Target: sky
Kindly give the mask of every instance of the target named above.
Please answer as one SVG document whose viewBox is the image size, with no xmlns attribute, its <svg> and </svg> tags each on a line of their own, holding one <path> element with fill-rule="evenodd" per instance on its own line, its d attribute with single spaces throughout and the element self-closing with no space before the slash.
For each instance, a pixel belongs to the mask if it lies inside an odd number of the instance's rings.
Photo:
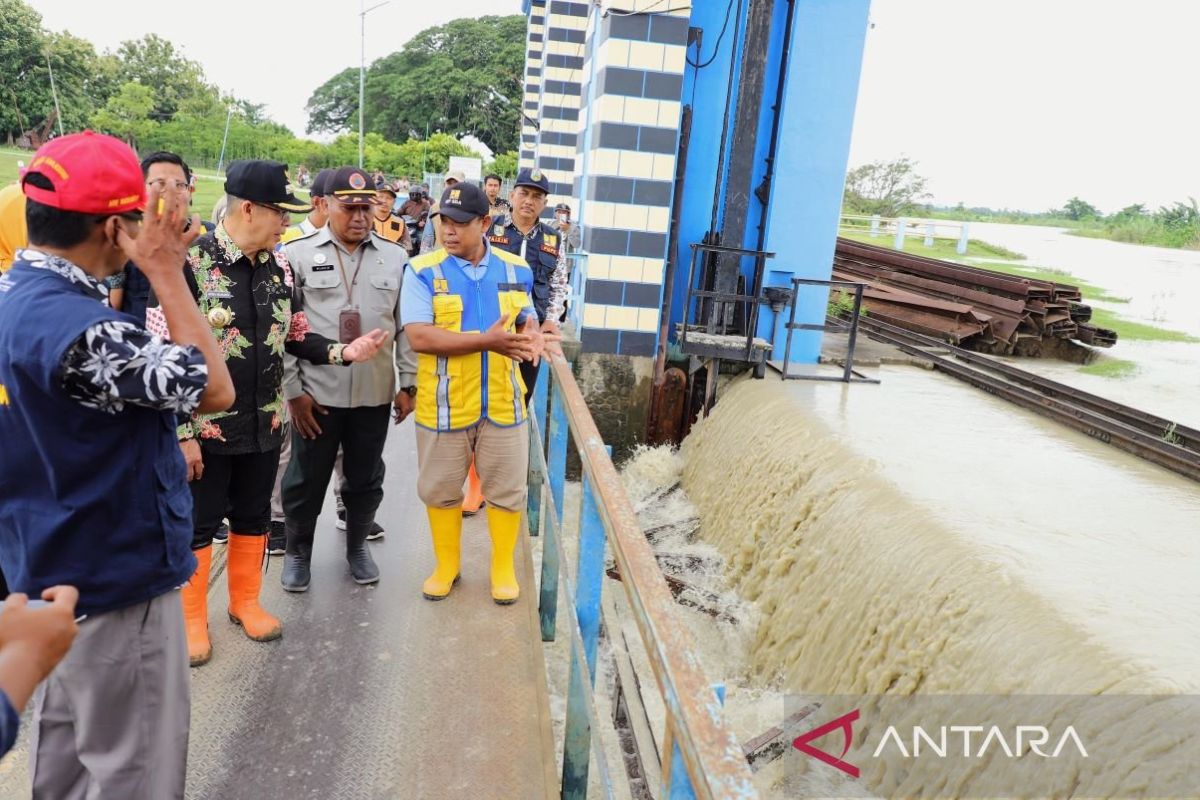
<svg viewBox="0 0 1200 800">
<path fill-rule="evenodd" d="M 1061 206 L 1075 194 L 1109 212 L 1139 201 L 1152 208 L 1200 194 L 1200 104 L 1195 97 L 1196 35 L 1200 28 L 1200 0 L 873 0 L 849 165 L 908 156 L 916 160 L 934 202 L 1041 210 Z M 238 96 L 267 106 L 269 115 L 302 136 L 307 122 L 304 106 L 312 90 L 341 70 L 359 64 L 359 3 L 352 0 L 296 0 L 282 5 L 241 0 L 208 0 L 202 8 L 150 0 L 26 0 L 43 15 L 43 26 L 82 35 L 102 50 L 153 31 L 170 40 L 203 66 L 210 81 Z M 398 50 L 414 33 L 457 17 L 520 13 L 520 0 L 461 0 L 451 3 L 393 0 L 367 15 L 366 63 Z"/>
<path fill-rule="evenodd" d="M 1185 0 L 873 0 L 851 150 L 850 165 L 907 155 L 917 160 L 935 202 L 1039 210 L 1059 207 L 1076 194 L 1109 213 L 1138 202 L 1151 208 L 1200 195 L 1200 106 L 1195 89 L 1197 35 L 1200 30 L 1200 1 Z"/>
</svg>

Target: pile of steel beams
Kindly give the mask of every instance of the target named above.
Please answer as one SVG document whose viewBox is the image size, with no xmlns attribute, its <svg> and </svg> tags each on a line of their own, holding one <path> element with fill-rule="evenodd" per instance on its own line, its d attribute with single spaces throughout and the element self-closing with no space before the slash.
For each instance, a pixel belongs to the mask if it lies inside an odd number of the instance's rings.
<svg viewBox="0 0 1200 800">
<path fill-rule="evenodd" d="M 1083 303 L 1079 287 L 1011 275 L 915 255 L 839 238 L 834 259 L 833 279 L 867 283 L 863 304 L 870 317 L 953 344 L 969 347 L 984 345 L 997 352 L 1013 352 L 1022 340 L 1055 338 L 1072 339 L 1096 347 L 1110 347 L 1118 341 L 1116 332 L 1090 325 L 1091 308 Z"/>
</svg>

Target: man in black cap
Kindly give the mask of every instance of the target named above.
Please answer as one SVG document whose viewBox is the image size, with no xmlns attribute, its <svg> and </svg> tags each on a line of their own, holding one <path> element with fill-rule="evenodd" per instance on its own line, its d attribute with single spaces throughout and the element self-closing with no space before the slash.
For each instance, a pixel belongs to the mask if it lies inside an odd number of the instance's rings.
<svg viewBox="0 0 1200 800">
<path fill-rule="evenodd" d="M 495 603 L 512 604 L 521 593 L 515 575 L 514 556 L 527 489 L 524 474 L 528 464 L 528 435 L 524 425 L 527 414 L 517 362 L 538 363 L 546 341 L 538 325 L 532 301 L 533 273 L 520 257 L 490 246 L 485 236 L 491 224 L 490 205 L 480 187 L 464 182 L 445 190 L 439 204 L 444 246 L 414 259 L 404 282 L 401 310 L 407 336 L 419 356 L 415 415 L 419 471 L 417 490 L 429 517 L 437 567 L 423 585 L 423 596 L 431 601 L 446 598 L 460 577 L 463 482 L 474 461 L 489 499 L 487 514 L 492 544 L 491 589 Z"/>
<path fill-rule="evenodd" d="M 324 197 L 327 180 L 334 170 L 327 168 L 319 171 L 314 178 L 310 188 L 310 200 L 312 208 L 307 217 L 294 226 L 289 227 L 281 237 L 281 244 L 285 244 L 297 238 L 308 235 L 323 227 L 327 223 L 328 215 Z"/>
<path fill-rule="evenodd" d="M 568 289 L 568 272 L 561 232 L 541 221 L 541 215 L 546 206 L 549 189 L 548 180 L 540 170 L 527 168 L 520 171 L 510 196 L 511 212 L 494 218 L 488 235 L 489 242 L 494 246 L 520 256 L 528 263 L 534 274 L 533 296 L 541 328 L 546 333 L 559 334 L 558 322 L 564 311 Z M 537 369 L 522 363 L 522 372 L 527 388 L 526 403 L 532 394 L 537 375 Z"/>
<path fill-rule="evenodd" d="M 539 323 L 543 332 L 557 337 L 560 333 L 558 322 L 565 310 L 565 303 L 568 292 L 568 269 L 561 234 L 539 219 L 548 202 L 549 182 L 540 170 L 527 168 L 520 171 L 510 195 L 510 210 L 492 219 L 487 238 L 492 246 L 519 256 L 530 266 L 534 276 L 533 295 Z M 477 513 L 484 501 L 478 474 L 472 465 L 463 507 L 464 514 Z M 526 389 L 524 399 L 526 406 L 532 395 L 539 371 L 531 361 L 521 361 L 520 368 Z"/>
<path fill-rule="evenodd" d="M 372 358 L 387 336 L 380 329 L 343 344 L 311 332 L 286 259 L 272 252 L 290 221 L 288 213 L 308 211 L 309 207 L 293 195 L 283 164 L 270 161 L 237 161 L 229 166 L 226 182 L 227 214 L 214 231 L 199 238 L 191 248 L 184 275 L 215 335 L 237 392 L 236 402 L 225 412 L 193 416 L 177 433 L 191 470 L 194 524 L 192 549 L 200 565 L 182 592 L 190 663 L 200 666 L 212 656 L 207 627 L 207 596 L 212 537 L 226 515 L 230 521 L 227 568 L 230 619 L 256 641 L 268 641 L 281 636 L 281 622 L 261 608 L 258 601 L 270 514 L 270 501 L 283 435 L 283 361 L 285 352 L 314 362 L 339 365 Z M 169 338 L 170 331 L 154 297 L 146 318 L 149 331 Z"/>
<path fill-rule="evenodd" d="M 342 167 L 330 177 L 325 190 L 329 219 L 325 228 L 288 244 L 285 249 L 313 331 L 347 341 L 356 328 L 378 328 L 393 337 L 393 346 L 345 371 L 288 357 L 285 391 L 293 426 L 291 462 L 283 479 L 283 499 L 286 522 L 286 551 L 281 581 L 285 591 L 307 591 L 315 530 L 339 449 L 343 453 L 340 492 L 345 507 L 346 555 L 352 580 L 362 585 L 378 582 L 379 571 L 365 542 L 383 530 L 375 525 L 375 513 L 383 497 L 384 466 L 382 455 L 392 408 L 399 422 L 412 410 L 416 360 L 401 333 L 399 292 L 408 255 L 401 247 L 371 232 L 378 197 L 367 173 L 356 167 Z"/>
</svg>

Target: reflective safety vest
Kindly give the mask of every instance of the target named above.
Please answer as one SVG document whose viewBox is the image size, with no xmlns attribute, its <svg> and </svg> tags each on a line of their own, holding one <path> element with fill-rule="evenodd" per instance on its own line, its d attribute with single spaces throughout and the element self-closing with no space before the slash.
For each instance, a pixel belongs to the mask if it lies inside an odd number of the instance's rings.
<svg viewBox="0 0 1200 800">
<path fill-rule="evenodd" d="M 398 244 L 403 241 L 407 232 L 405 224 L 402 220 L 394 216 L 390 216 L 382 221 L 377 218 L 373 218 L 372 222 L 374 232 L 387 240 Z"/>
<path fill-rule="evenodd" d="M 451 431 L 469 428 L 486 418 L 494 424 L 507 427 L 522 424 L 525 418 L 524 397 L 526 388 L 515 360 L 498 353 L 487 351 L 456 356 L 438 356 L 422 353 L 418 356 L 418 390 L 416 400 L 416 424 L 431 430 Z M 411 263 L 416 278 L 426 284 L 432 296 L 434 325 L 449 331 L 471 333 L 486 331 L 504 314 L 510 314 L 508 330 L 515 331 L 518 315 L 529 306 L 533 275 L 525 260 L 492 247 L 485 274 L 477 281 L 467 275 L 444 248 L 416 257 Z"/>
</svg>

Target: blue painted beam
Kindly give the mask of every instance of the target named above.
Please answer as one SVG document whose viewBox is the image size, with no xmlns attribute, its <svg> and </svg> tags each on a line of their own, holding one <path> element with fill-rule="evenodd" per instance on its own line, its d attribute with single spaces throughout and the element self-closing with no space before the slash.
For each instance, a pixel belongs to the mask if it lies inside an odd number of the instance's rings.
<svg viewBox="0 0 1200 800">
<path fill-rule="evenodd" d="M 576 613 L 587 664 L 580 664 L 574 653 L 571 661 L 562 781 L 562 798 L 585 798 L 587 792 L 591 730 L 586 710 L 581 706 L 588 701 L 583 683 L 585 679 L 593 689 L 595 684 L 597 651 L 601 617 L 601 598 L 605 560 L 605 528 L 589 481 L 585 474 L 583 481 L 579 525 L 579 544 L 576 569 Z M 611 458 L 612 448 L 606 445 L 605 449 Z"/>
<path fill-rule="evenodd" d="M 569 433 L 564 400 L 560 391 L 554 389 L 551 400 L 552 410 L 550 424 L 548 471 L 554 507 L 549 519 L 542 521 L 551 527 L 543 538 L 542 575 L 539 600 L 539 617 L 543 642 L 554 641 L 556 633 L 556 620 L 560 556 L 554 531 L 561 531 L 561 526 L 566 463 L 567 440 Z"/>
<path fill-rule="evenodd" d="M 795 0 L 789 55 L 786 67 L 771 203 L 767 213 L 765 249 L 779 255 L 769 264 L 766 285 L 788 286 L 792 276 L 825 280 L 830 279 L 870 6 L 870 0 Z M 818 324 L 824 322 L 828 292 L 815 286 L 797 297 L 796 322 Z M 790 362 L 815 363 L 821 350 L 821 331 L 797 331 L 792 343 Z M 782 360 L 786 333 L 783 324 L 776 325 L 770 310 L 760 316 L 758 335 L 775 341 L 774 358 Z M 780 11 L 788 5 L 779 1 Z"/>
</svg>

